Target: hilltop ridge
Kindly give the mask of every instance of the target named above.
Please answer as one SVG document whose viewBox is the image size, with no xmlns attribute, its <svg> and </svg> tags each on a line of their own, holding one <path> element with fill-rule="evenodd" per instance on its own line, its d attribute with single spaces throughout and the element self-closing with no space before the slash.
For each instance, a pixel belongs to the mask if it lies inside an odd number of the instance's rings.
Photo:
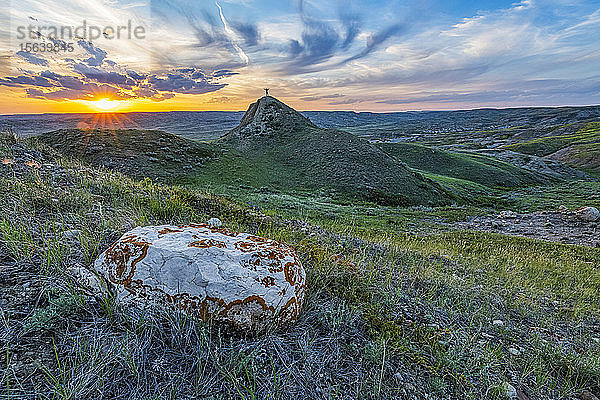
<svg viewBox="0 0 600 400">
<path fill-rule="evenodd" d="M 246 137 L 253 135 L 268 135 L 276 132 L 287 131 L 292 131 L 301 128 L 317 128 L 309 119 L 279 100 L 271 96 L 263 96 L 249 106 L 239 125 L 224 136 L 224 138 L 239 136 Z"/>
</svg>

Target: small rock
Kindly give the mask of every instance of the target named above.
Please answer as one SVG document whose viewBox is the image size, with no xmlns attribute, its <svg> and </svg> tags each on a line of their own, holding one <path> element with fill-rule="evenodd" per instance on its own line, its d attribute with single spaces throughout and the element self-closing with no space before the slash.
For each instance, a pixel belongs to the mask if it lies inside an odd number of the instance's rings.
<svg viewBox="0 0 600 400">
<path fill-rule="evenodd" d="M 220 219 L 213 217 L 214 218 L 210 218 L 207 223 L 208 223 L 209 226 L 214 227 L 218 227 L 222 226 L 222 222 Z"/>
<path fill-rule="evenodd" d="M 600 220 L 600 212 L 597 208 L 593 207 L 580 207 L 575 213 L 578 218 L 584 221 L 589 222 L 594 222 Z"/>
<path fill-rule="evenodd" d="M 404 386 L 407 391 L 407 392 L 412 393 L 417 393 L 418 391 L 418 390 L 413 384 L 409 383 L 405 383 Z"/>
<path fill-rule="evenodd" d="M 592 393 L 588 391 L 584 391 L 581 395 L 581 400 L 598 400 L 598 397 L 593 394 Z"/>
<path fill-rule="evenodd" d="M 511 399 L 516 399 L 518 395 L 517 396 L 517 391 L 515 387 L 511 384 L 508 382 L 504 382 L 501 387 L 503 392 L 505 396 Z"/>
<path fill-rule="evenodd" d="M 502 320 L 496 319 L 497 320 L 493 320 L 493 322 L 492 322 L 494 326 L 504 326 L 504 322 Z"/>
<path fill-rule="evenodd" d="M 398 371 L 397 373 L 394 374 L 394 378 L 400 381 L 404 380 L 403 379 L 402 373 L 401 375 Z"/>
<path fill-rule="evenodd" d="M 499 215 L 500 218 L 506 218 L 510 219 L 517 218 L 518 216 L 518 214 L 516 212 L 512 211 L 501 211 Z"/>
<path fill-rule="evenodd" d="M 521 354 L 520 350 L 517 349 L 513 347 L 510 347 L 508 350 L 509 353 L 515 356 L 517 356 Z"/>
<path fill-rule="evenodd" d="M 74 239 L 78 239 L 80 235 L 80 231 L 78 230 L 65 230 L 67 231 L 63 231 L 62 234 L 65 238 L 72 240 Z"/>
<path fill-rule="evenodd" d="M 568 213 L 569 211 L 568 207 L 564 206 L 565 205 L 560 205 L 558 209 L 559 212 L 564 213 Z"/>
</svg>

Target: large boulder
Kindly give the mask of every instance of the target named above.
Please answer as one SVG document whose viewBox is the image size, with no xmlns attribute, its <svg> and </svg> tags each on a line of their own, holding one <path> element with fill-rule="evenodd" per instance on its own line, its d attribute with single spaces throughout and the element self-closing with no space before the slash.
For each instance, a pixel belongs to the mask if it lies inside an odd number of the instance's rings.
<svg viewBox="0 0 600 400">
<path fill-rule="evenodd" d="M 206 224 L 192 224 L 184 226 L 154 226 L 138 227 L 126 233 L 96 260 L 95 268 L 115 289 L 119 300 L 150 304 L 156 301 L 162 301 L 197 315 L 203 319 L 229 323 L 235 328 L 259 331 L 270 325 L 281 326 L 297 319 L 302 306 L 305 290 L 306 274 L 293 249 L 279 242 L 247 233 L 238 233 Z"/>
<path fill-rule="evenodd" d="M 591 222 L 600 221 L 600 211 L 594 207 L 582 207 L 575 211 L 578 218 L 584 221 Z"/>
</svg>

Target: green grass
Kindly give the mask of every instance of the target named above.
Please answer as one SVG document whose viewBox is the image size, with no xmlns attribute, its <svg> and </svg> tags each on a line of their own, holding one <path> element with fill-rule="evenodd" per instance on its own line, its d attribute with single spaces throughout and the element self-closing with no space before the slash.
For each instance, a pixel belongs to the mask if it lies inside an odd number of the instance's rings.
<svg viewBox="0 0 600 400">
<path fill-rule="evenodd" d="M 324 193 L 339 200 L 368 201 L 391 205 L 438 204 L 448 204 L 457 199 L 435 183 L 408 169 L 367 142 L 345 132 L 319 129 L 311 126 L 300 126 L 291 131 L 282 131 L 267 137 L 245 138 L 239 143 L 231 139 L 207 143 L 198 142 L 157 131 L 121 130 L 112 131 L 98 130 L 62 130 L 43 135 L 37 139 L 52 146 L 67 156 L 74 156 L 98 166 L 106 166 L 134 177 L 152 177 L 154 181 L 173 183 L 186 183 L 193 182 L 197 185 L 221 186 L 225 185 L 257 188 L 288 193 L 299 191 L 310 193 Z"/>
<path fill-rule="evenodd" d="M 522 185 L 543 183 L 546 181 L 530 172 L 493 158 L 472 153 L 458 153 L 411 143 L 382 143 L 377 146 L 388 154 L 405 163 L 412 168 L 424 171 L 439 176 L 445 176 L 471 182 L 493 188 L 498 187 L 502 188 L 524 186 Z"/>
</svg>

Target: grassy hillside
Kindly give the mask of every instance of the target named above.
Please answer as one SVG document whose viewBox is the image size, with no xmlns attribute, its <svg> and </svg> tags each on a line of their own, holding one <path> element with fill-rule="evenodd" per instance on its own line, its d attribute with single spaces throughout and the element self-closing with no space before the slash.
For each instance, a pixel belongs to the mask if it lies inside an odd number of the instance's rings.
<svg viewBox="0 0 600 400">
<path fill-rule="evenodd" d="M 457 153 L 410 143 L 381 143 L 376 145 L 386 153 L 405 163 L 412 168 L 438 175 L 450 177 L 472 182 L 490 187 L 500 187 L 507 188 L 548 182 L 547 180 L 530 172 L 493 158 L 475 154 Z"/>
<path fill-rule="evenodd" d="M 206 173 L 198 176 L 198 183 L 217 183 L 226 184 L 231 182 L 252 187 L 268 187 L 270 190 L 321 193 L 337 198 L 351 200 L 362 200 L 391 205 L 442 204 L 451 202 L 451 196 L 434 182 L 408 169 L 366 141 L 344 132 L 306 127 L 292 132 L 285 132 L 265 138 L 260 137 L 237 144 L 230 144 L 230 149 L 220 162 L 209 164 Z M 216 174 L 220 179 L 212 179 Z"/>
<path fill-rule="evenodd" d="M 391 205 L 405 205 L 423 204 L 428 205 L 447 204 L 456 199 L 434 182 L 411 170 L 367 141 L 343 131 L 318 128 L 302 115 L 272 97 L 264 97 L 251 105 L 239 126 L 223 137 L 218 143 L 231 149 L 230 158 L 209 166 L 208 173 L 198 177 L 200 183 L 210 183 L 215 171 L 220 175 L 219 183 L 234 182 L 250 186 L 263 185 L 272 190 L 286 191 L 323 192 L 336 198 L 356 199 Z"/>
<path fill-rule="evenodd" d="M 600 122 L 590 122 L 583 128 L 571 134 L 547 136 L 524 142 L 509 145 L 504 147 L 518 152 L 540 156 L 549 156 L 572 166 L 597 172 L 600 172 Z"/>
<path fill-rule="evenodd" d="M 59 130 L 36 137 L 41 141 L 55 148 L 67 156 L 82 159 L 95 165 L 107 167 L 127 174 L 134 177 L 151 177 L 156 180 L 165 181 L 179 180 L 186 177 L 211 160 L 218 157 L 218 153 L 208 144 L 186 139 L 179 136 L 160 131 L 127 129 L 115 130 L 95 129 L 91 130 Z"/>
<path fill-rule="evenodd" d="M 268 218 L 244 205 L 200 191 L 132 179 L 124 175 L 63 158 L 40 144 L 0 142 L 0 158 L 12 161 L 0 164 L 0 288 L 3 293 L 0 326 L 2 396 L 13 398 L 35 397 L 42 398 L 276 398 L 443 398 L 502 399 L 506 382 L 531 399 L 583 398 L 600 392 L 600 364 L 597 326 L 600 316 L 600 250 L 476 232 L 431 232 L 427 234 L 401 232 L 379 225 L 395 212 L 418 223 L 449 210 L 417 208 L 406 209 L 312 204 L 312 208 L 338 212 L 334 219 L 295 214 L 293 207 L 285 207 L 291 218 L 283 219 L 274 208 Z M 136 225 L 199 222 L 213 216 L 221 218 L 228 228 L 256 233 L 286 242 L 296 249 L 308 273 L 308 294 L 299 322 L 283 331 L 274 331 L 260 337 L 234 335 L 166 308 L 144 313 L 115 304 L 110 298 L 94 299 L 68 275 L 71 266 L 91 266 L 96 256 L 127 230 Z"/>
</svg>

